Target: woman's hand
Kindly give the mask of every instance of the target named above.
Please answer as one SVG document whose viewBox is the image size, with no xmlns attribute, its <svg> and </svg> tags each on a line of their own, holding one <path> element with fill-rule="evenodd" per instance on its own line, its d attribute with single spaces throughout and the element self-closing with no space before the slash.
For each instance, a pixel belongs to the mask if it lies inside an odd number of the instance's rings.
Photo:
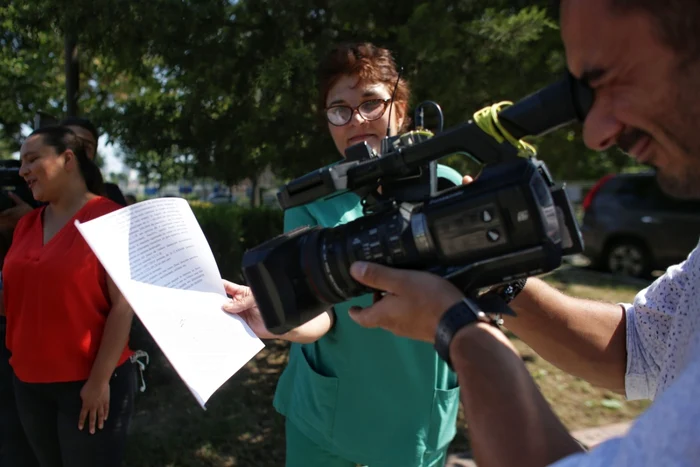
<svg viewBox="0 0 700 467">
<path fill-rule="evenodd" d="M 96 424 L 99 429 L 103 429 L 104 423 L 108 418 L 110 398 L 110 389 L 109 382 L 105 383 L 97 383 L 89 378 L 79 393 L 82 400 L 82 408 L 79 417 L 78 429 L 82 431 L 87 418 L 89 422 L 89 432 L 94 435 Z"/>
<path fill-rule="evenodd" d="M 14 201 L 15 205 L 12 207 L 5 210 L 0 213 L 0 228 L 14 229 L 21 218 L 25 215 L 33 210 L 31 206 L 14 193 L 9 191 L 5 193 Z"/>
<path fill-rule="evenodd" d="M 312 343 L 319 339 L 332 328 L 334 321 L 334 315 L 331 310 L 324 312 L 307 322 L 281 335 L 272 334 L 266 327 L 263 320 L 250 288 L 224 280 L 224 287 L 227 294 L 233 297 L 221 307 L 224 311 L 240 316 L 260 339 L 280 339 L 300 343 Z"/>
<path fill-rule="evenodd" d="M 257 336 L 262 339 L 273 339 L 282 337 L 271 333 L 266 327 L 263 320 L 250 288 L 224 280 L 223 282 L 225 291 L 232 298 L 222 306 L 223 310 L 229 313 L 236 314 L 243 319 Z"/>
</svg>

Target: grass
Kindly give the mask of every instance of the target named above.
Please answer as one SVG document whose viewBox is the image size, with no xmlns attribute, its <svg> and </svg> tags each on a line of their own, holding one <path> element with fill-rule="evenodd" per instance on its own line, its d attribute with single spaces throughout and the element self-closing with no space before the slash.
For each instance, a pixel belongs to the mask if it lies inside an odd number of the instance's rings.
<svg viewBox="0 0 700 467">
<path fill-rule="evenodd" d="M 515 345 L 523 357 L 531 374 L 545 396 L 563 423 L 571 430 L 618 422 L 635 418 L 650 404 L 646 401 L 625 401 L 622 396 L 593 386 L 586 382 L 565 373 L 545 361 L 521 341 L 514 339 Z M 620 279 L 608 274 L 602 274 L 579 268 L 566 268 L 556 272 L 544 279 L 550 284 L 569 295 L 577 297 L 608 302 L 632 302 L 637 292 L 646 286 L 648 282 L 631 279 Z"/>
<path fill-rule="evenodd" d="M 148 390 L 137 398 L 137 410 L 134 417 L 125 465 L 132 467 L 158 466 L 169 467 L 189 467 L 278 466 L 284 463 L 284 420 L 272 407 L 272 400 L 277 379 L 287 360 L 287 345 L 279 341 L 268 341 L 264 350 L 214 394 L 203 411 L 181 381 L 158 352 L 152 352 L 154 358 L 147 375 Z M 632 419 L 648 407 L 646 402 L 625 402 L 621 396 L 593 387 L 587 383 L 564 373 L 546 362 L 521 341 L 513 337 L 514 344 L 521 353 L 528 369 L 543 393 L 565 425 L 571 430 Z M 545 278 L 547 282 L 570 295 L 604 301 L 631 301 L 637 291 L 645 286 L 642 282 L 621 279 L 577 268 L 563 268 Z M 458 434 L 450 449 L 455 453 L 468 450 L 468 434 L 461 414 Z"/>
</svg>

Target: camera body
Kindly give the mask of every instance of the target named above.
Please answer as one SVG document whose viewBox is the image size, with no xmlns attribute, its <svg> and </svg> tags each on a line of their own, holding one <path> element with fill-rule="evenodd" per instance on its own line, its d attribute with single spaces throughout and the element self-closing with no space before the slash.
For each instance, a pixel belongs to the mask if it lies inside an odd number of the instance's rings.
<svg viewBox="0 0 700 467">
<path fill-rule="evenodd" d="M 312 319 L 335 304 L 374 291 L 354 281 L 349 274 L 350 264 L 359 260 L 376 262 L 394 267 L 428 271 L 445 278 L 467 294 L 473 295 L 481 288 L 548 272 L 560 266 L 563 256 L 583 251 L 582 237 L 564 187 L 555 183 L 544 163 L 533 157 L 523 158 L 512 144 L 497 141 L 472 121 L 434 136 L 412 132 L 384 141 L 381 155 L 376 155 L 365 142 L 350 149 L 346 162 L 317 170 L 282 187 L 278 197 L 284 210 L 333 194 L 350 190 L 362 195 L 366 216 L 333 228 L 303 227 L 282 234 L 247 251 L 243 258 L 243 274 L 252 290 L 266 326 L 273 333 L 282 334 Z M 500 122 L 516 139 L 528 134 L 540 134 L 584 117 L 593 99 L 589 88 L 569 76 L 501 112 Z M 456 152 L 467 153 L 483 164 L 482 174 L 472 183 L 437 192 L 435 186 L 435 160 Z"/>
<path fill-rule="evenodd" d="M 7 192 L 12 192 L 18 196 L 23 200 L 32 206 L 36 205 L 34 198 L 25 181 L 19 174 L 19 170 L 21 165 L 20 161 L 12 159 L 0 160 L 0 212 L 15 206 L 15 202 L 7 194 Z"/>
</svg>

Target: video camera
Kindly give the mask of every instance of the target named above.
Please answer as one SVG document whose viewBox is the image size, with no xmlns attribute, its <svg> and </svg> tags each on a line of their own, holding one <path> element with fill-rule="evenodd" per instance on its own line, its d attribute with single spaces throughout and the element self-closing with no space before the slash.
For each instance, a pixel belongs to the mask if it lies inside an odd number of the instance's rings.
<svg viewBox="0 0 700 467">
<path fill-rule="evenodd" d="M 242 263 L 243 274 L 254 295 L 266 327 L 273 333 L 282 334 L 312 319 L 335 304 L 375 291 L 356 282 L 349 274 L 350 264 L 361 259 L 400 268 L 424 270 L 446 278 L 466 294 L 474 296 L 479 289 L 545 273 L 561 266 L 562 257 L 583 251 L 583 240 L 564 186 L 555 183 L 545 164 L 532 155 L 522 158 L 517 147 L 501 137 L 512 137 L 511 142 L 529 135 L 542 135 L 568 124 L 584 119 L 592 103 L 593 93 L 586 85 L 568 74 L 563 79 L 499 111 L 490 113 L 494 130 L 486 131 L 480 122 L 472 120 L 433 136 L 423 131 L 415 131 L 383 141 L 381 154 L 377 154 L 364 142 L 347 149 L 345 162 L 323 168 L 292 181 L 281 189 L 278 196 L 282 208 L 286 209 L 350 190 L 362 195 L 366 216 L 335 228 L 302 227 L 286 232 L 245 252 Z M 416 177 L 424 179 L 435 160 L 456 153 L 465 153 L 483 165 L 482 172 L 474 182 L 438 192 L 432 187 L 413 185 L 413 190 L 407 188 Z"/>
<path fill-rule="evenodd" d="M 12 192 L 32 206 L 36 206 L 36 202 L 25 180 L 19 174 L 19 170 L 21 165 L 20 161 L 11 159 L 0 160 L 0 212 L 15 206 L 15 202 L 7 194 L 7 192 Z"/>
</svg>

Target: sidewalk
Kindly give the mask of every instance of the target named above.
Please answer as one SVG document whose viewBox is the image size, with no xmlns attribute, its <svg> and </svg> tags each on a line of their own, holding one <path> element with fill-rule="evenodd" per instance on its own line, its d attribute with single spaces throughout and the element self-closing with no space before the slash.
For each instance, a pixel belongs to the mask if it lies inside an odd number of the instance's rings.
<svg viewBox="0 0 700 467">
<path fill-rule="evenodd" d="M 591 449 L 600 443 L 614 437 L 624 435 L 630 427 L 632 422 L 624 422 L 605 426 L 589 428 L 575 431 L 571 433 L 573 437 L 587 448 Z M 461 453 L 459 454 L 453 454 L 448 457 L 445 467 L 478 467 L 472 458 L 471 453 Z"/>
</svg>

